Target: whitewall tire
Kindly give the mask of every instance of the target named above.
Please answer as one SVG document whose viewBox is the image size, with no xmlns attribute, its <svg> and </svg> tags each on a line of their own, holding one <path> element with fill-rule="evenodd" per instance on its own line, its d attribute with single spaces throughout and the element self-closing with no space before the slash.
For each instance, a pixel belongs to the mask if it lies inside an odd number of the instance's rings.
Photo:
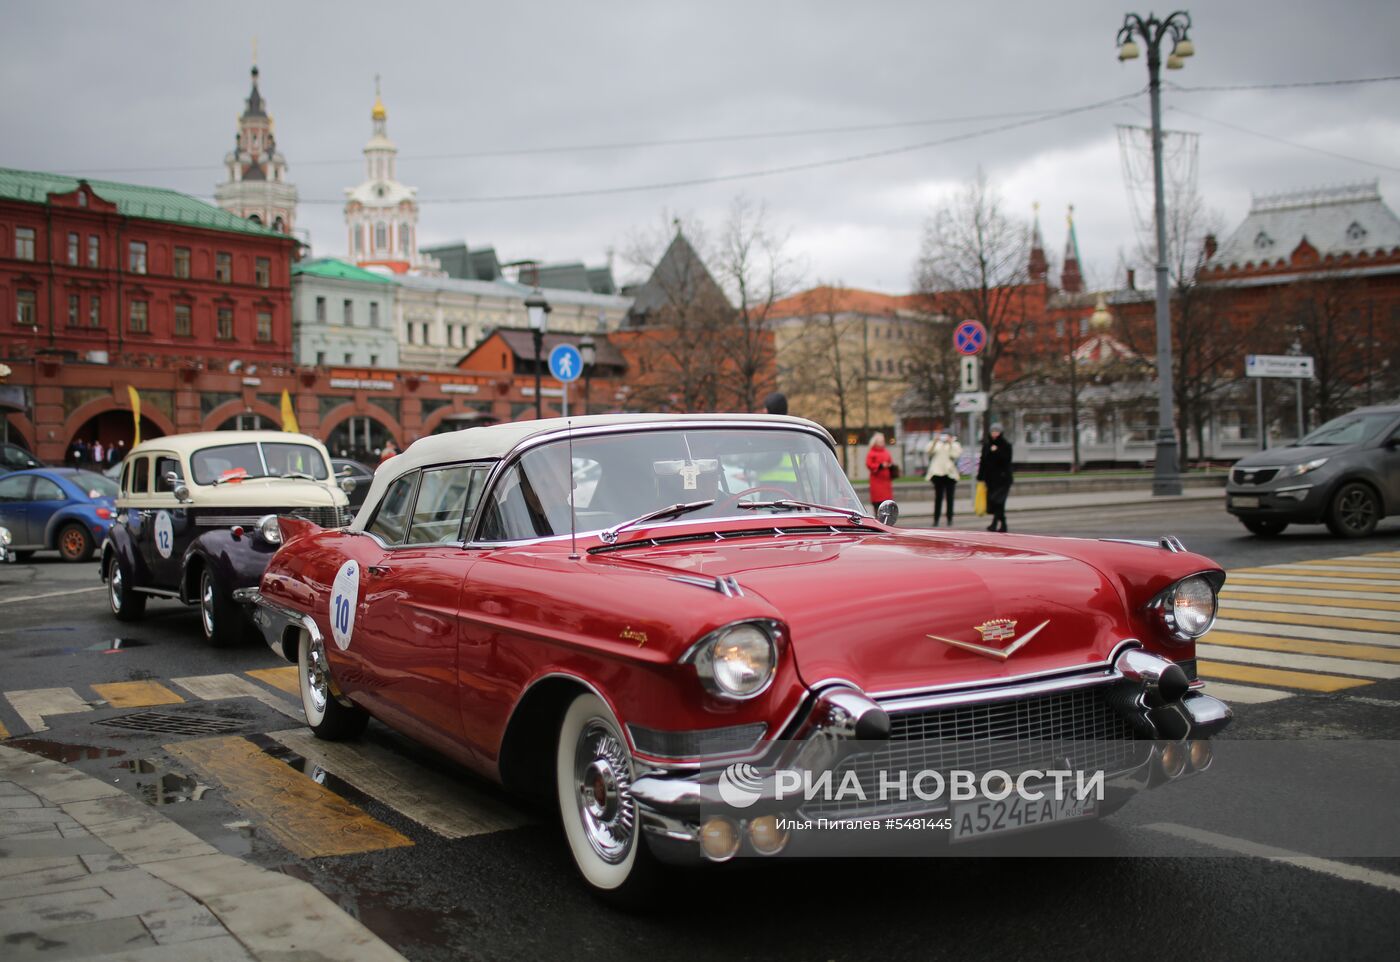
<svg viewBox="0 0 1400 962">
<path fill-rule="evenodd" d="M 643 891 L 656 866 L 642 834 L 636 802 L 629 791 L 636 772 L 620 725 L 604 701 L 593 693 L 580 693 L 567 708 L 561 722 L 556 755 L 556 794 L 562 825 L 574 861 L 586 882 L 598 893 L 616 900 L 635 901 Z"/>
<path fill-rule="evenodd" d="M 339 701 L 332 678 L 323 643 L 320 639 L 313 639 L 309 631 L 300 630 L 298 646 L 298 665 L 299 685 L 304 711 L 308 725 L 318 738 L 333 741 L 353 739 L 363 732 L 369 720 L 368 714 L 361 708 L 344 705 Z"/>
</svg>

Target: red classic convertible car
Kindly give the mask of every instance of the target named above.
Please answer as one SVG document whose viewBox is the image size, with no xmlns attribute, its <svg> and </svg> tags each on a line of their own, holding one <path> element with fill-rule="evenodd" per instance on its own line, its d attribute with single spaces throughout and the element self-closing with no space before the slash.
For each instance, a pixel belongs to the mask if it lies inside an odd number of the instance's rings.
<svg viewBox="0 0 1400 962">
<path fill-rule="evenodd" d="M 892 504 L 869 518 L 840 468 L 829 433 L 802 419 L 759 415 L 612 415 L 505 424 L 424 438 L 379 468 L 364 506 L 349 527 L 331 531 L 290 516 L 281 520 L 283 542 L 257 588 L 242 594 L 273 650 L 298 663 L 307 722 L 322 739 L 354 738 L 372 716 L 494 780 L 555 799 L 575 862 L 590 886 L 621 897 L 636 892 L 659 862 L 725 860 L 739 854 L 775 854 L 791 843 L 787 817 L 884 812 L 959 815 L 957 801 L 852 802 L 849 798 L 782 799 L 781 773 L 823 768 L 868 779 L 877 764 L 1027 768 L 1026 746 L 1048 746 L 1068 765 L 1065 744 L 1089 746 L 1090 759 L 1075 762 L 1107 776 L 1108 795 L 1067 815 L 1105 815 L 1133 792 L 1207 767 L 1210 737 L 1228 723 L 1231 712 L 1195 679 L 1195 640 L 1212 626 L 1223 571 L 1175 541 L 1124 543 L 890 527 Z M 1003 809 L 952 820 L 952 836 L 1058 819 L 1067 813 Z"/>
</svg>

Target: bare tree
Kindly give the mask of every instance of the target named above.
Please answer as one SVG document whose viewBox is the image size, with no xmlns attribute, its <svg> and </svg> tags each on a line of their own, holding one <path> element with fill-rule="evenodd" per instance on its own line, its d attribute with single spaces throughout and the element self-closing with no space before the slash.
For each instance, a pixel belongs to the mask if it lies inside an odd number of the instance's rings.
<svg viewBox="0 0 1400 962">
<path fill-rule="evenodd" d="M 714 257 L 720 284 L 726 288 L 736 306 L 722 345 L 730 362 L 729 378 L 740 411 L 756 411 L 763 397 L 773 389 L 776 379 L 775 346 L 769 318 L 774 304 L 797 288 L 800 270 L 787 251 L 787 236 L 774 230 L 765 207 L 740 194 L 732 203 Z"/>
<path fill-rule="evenodd" d="M 1277 292 L 1269 311 L 1282 322 L 1276 349 L 1284 351 L 1297 346 L 1299 353 L 1314 357 L 1315 378 L 1310 385 L 1319 418 L 1325 422 L 1366 400 L 1369 365 L 1374 365 L 1373 351 L 1363 346 L 1374 342 L 1374 322 L 1365 299 L 1365 292 L 1354 279 L 1336 276 L 1321 275 L 1316 278 L 1296 281 Z"/>
<path fill-rule="evenodd" d="M 901 365 L 907 376 L 915 409 L 935 422 L 950 424 L 954 417 L 954 396 L 960 389 L 960 356 L 953 343 L 954 322 L 946 315 L 925 315 L 918 319 Z"/>
<path fill-rule="evenodd" d="M 828 425 L 835 423 L 844 466 L 850 471 L 847 443 L 849 428 L 865 394 L 870 367 L 865 333 L 866 321 L 862 314 L 843 310 L 839 299 L 842 287 L 820 284 L 806 295 L 802 316 L 784 321 L 776 333 L 782 342 L 783 368 L 780 372 L 780 385 L 788 394 L 793 411 Z"/>
<path fill-rule="evenodd" d="M 1000 197 L 980 170 L 976 178 L 935 211 L 926 223 L 915 275 L 916 290 L 924 296 L 926 314 L 946 314 L 955 321 L 978 319 L 988 331 L 988 342 L 981 355 L 981 388 L 995 398 L 1016 384 L 1038 375 L 1036 354 L 1025 334 L 1039 309 L 1028 288 L 1029 225 L 1006 214 Z"/>
<path fill-rule="evenodd" d="M 690 412 L 718 410 L 720 405 L 724 358 L 722 332 L 729 324 L 733 310 L 699 254 L 706 245 L 704 225 L 698 221 L 684 222 L 677 216 L 659 230 L 638 233 L 630 239 L 625 252 L 626 259 L 649 274 L 637 296 L 633 311 L 634 329 L 623 333 L 619 339 L 627 348 L 637 369 L 628 403 L 649 410 Z"/>
<path fill-rule="evenodd" d="M 797 285 L 797 270 L 786 250 L 786 238 L 774 229 L 764 208 L 738 196 L 733 203 L 716 243 L 712 243 L 702 221 L 673 219 L 664 229 L 634 235 L 627 248 L 627 260 L 648 272 L 648 279 L 638 290 L 633 311 L 634 329 L 623 336 L 638 366 L 631 401 L 658 410 L 703 411 L 731 410 L 754 411 L 776 384 L 776 356 L 770 318 L 773 305 Z"/>
<path fill-rule="evenodd" d="M 1198 458 L 1206 455 L 1205 429 L 1213 405 L 1243 378 L 1243 356 L 1268 337 L 1260 325 L 1242 323 L 1230 314 L 1230 292 L 1203 282 L 1200 275 L 1207 259 L 1207 237 L 1219 231 L 1220 215 L 1206 211 L 1198 193 L 1182 192 L 1167 205 L 1167 229 L 1171 322 L 1173 345 L 1173 389 L 1176 402 L 1175 427 L 1179 441 L 1179 460 L 1184 466 L 1189 460 L 1189 438 L 1195 436 Z M 1155 356 L 1155 327 L 1149 314 L 1134 322 L 1120 323 L 1117 330 L 1124 343 L 1146 359 Z M 1156 252 L 1143 243 L 1138 254 L 1143 265 L 1154 264 Z"/>
</svg>

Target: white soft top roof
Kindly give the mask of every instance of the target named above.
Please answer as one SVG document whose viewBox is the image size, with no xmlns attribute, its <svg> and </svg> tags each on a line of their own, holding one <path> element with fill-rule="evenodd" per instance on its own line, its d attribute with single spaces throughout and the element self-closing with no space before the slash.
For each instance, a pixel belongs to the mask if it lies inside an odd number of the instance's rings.
<svg viewBox="0 0 1400 962">
<path fill-rule="evenodd" d="M 523 442 L 540 435 L 557 434 L 562 438 L 568 429 L 579 431 L 606 427 L 653 426 L 659 429 L 689 426 L 701 427 L 716 426 L 746 427 L 750 426 L 795 427 L 820 433 L 834 448 L 835 442 L 824 428 L 814 422 L 798 417 L 761 414 L 615 414 L 519 421 L 466 429 L 422 438 L 411 444 L 405 451 L 379 466 L 361 511 L 350 527 L 361 531 L 368 516 L 391 482 L 411 470 L 427 466 L 463 461 L 504 458 Z"/>
</svg>

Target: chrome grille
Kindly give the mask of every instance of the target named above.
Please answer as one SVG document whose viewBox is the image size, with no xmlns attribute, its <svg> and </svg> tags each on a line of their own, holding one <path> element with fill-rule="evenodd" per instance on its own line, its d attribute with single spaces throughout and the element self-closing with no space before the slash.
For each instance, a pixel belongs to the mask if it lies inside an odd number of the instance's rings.
<svg viewBox="0 0 1400 962">
<path fill-rule="evenodd" d="M 255 527 L 263 517 L 269 514 L 282 515 L 289 515 L 310 521 L 324 528 L 339 528 L 349 524 L 353 517 L 349 507 L 327 506 L 328 507 L 268 508 L 256 514 L 232 513 L 202 513 L 194 520 L 197 527 L 231 527 L 236 525 L 246 528 Z"/>
<path fill-rule="evenodd" d="M 1240 485 L 1257 485 L 1266 483 L 1272 480 L 1278 473 L 1279 468 L 1250 469 L 1246 468 L 1233 468 L 1231 478 L 1234 483 Z"/>
<path fill-rule="evenodd" d="M 339 506 L 300 508 L 289 511 L 293 516 L 311 521 L 323 528 L 335 528 L 342 527 L 350 523 L 352 517 L 348 508 Z"/>
<path fill-rule="evenodd" d="M 930 804 L 912 795 L 906 800 L 879 800 L 880 773 L 907 772 L 910 779 L 919 771 L 932 770 L 947 776 L 952 769 L 980 773 L 997 769 L 1013 776 L 1028 769 L 1064 769 L 1067 761 L 1073 769 L 1113 774 L 1133 768 L 1144 756 L 1129 724 L 1108 704 L 1106 687 L 1100 685 L 1017 700 L 987 702 L 948 708 L 891 713 L 891 736 L 877 751 L 856 753 L 843 760 L 835 771 L 833 784 L 840 785 L 848 770 L 855 770 L 867 798 L 819 799 L 804 804 L 803 816 L 848 816 L 871 813 L 892 814 L 930 809 Z"/>
</svg>

